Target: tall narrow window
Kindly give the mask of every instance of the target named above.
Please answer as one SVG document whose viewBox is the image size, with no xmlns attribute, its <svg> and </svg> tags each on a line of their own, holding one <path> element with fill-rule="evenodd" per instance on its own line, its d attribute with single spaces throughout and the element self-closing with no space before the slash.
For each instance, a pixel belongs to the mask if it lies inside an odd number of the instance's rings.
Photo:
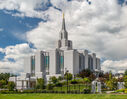
<svg viewBox="0 0 127 99">
<path fill-rule="evenodd" d="M 60 64 L 62 69 L 64 68 L 64 56 L 61 56 L 60 60 Z"/>
<path fill-rule="evenodd" d="M 32 66 L 31 67 L 32 75 L 34 75 L 35 71 L 35 57 L 33 55 L 31 64 Z"/>
<path fill-rule="evenodd" d="M 46 69 L 49 69 L 49 56 L 46 56 L 46 63 L 45 66 L 46 64 Z"/>
</svg>

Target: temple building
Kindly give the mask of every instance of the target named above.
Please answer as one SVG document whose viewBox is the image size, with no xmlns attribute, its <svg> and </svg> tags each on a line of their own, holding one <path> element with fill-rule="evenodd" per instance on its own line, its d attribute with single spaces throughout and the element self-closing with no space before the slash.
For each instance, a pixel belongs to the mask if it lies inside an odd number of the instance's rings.
<svg viewBox="0 0 127 99">
<path fill-rule="evenodd" d="M 68 69 L 68 72 L 74 75 L 77 74 L 84 69 L 89 69 L 92 71 L 96 71 L 94 70 L 101 71 L 100 60 L 101 59 L 97 58 L 95 53 L 90 54 L 87 50 L 83 50 L 73 49 L 73 42 L 70 40 L 68 40 L 68 33 L 66 29 L 64 16 L 63 14 L 62 24 L 62 28 L 59 34 L 59 40 L 57 41 L 56 48 L 52 49 L 53 50 L 41 51 L 37 51 L 35 54 L 35 55 L 27 57 L 24 58 L 24 71 L 20 76 L 16 77 L 10 77 L 9 81 L 14 81 L 16 84 L 16 88 L 19 89 L 26 89 L 33 88 L 33 87 L 36 83 L 37 78 L 41 78 L 45 79 L 46 82 L 48 82 L 49 78 L 53 76 L 59 77 L 60 76 L 64 76 L 65 73 Z"/>
</svg>

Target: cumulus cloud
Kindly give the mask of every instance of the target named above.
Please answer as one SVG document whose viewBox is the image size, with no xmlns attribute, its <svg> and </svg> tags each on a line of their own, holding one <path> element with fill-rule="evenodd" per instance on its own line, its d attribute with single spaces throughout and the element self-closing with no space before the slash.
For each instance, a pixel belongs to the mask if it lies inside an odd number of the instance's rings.
<svg viewBox="0 0 127 99">
<path fill-rule="evenodd" d="M 13 10 L 19 11 L 16 13 L 12 13 L 12 16 L 16 16 L 23 17 L 27 16 L 28 17 L 36 17 L 46 19 L 46 16 L 44 12 L 38 10 L 36 10 L 41 8 L 44 7 L 42 8 L 46 7 L 45 4 L 46 6 L 49 2 L 49 0 L 0 0 L 0 9 Z"/>
<path fill-rule="evenodd" d="M 32 55 L 35 51 L 35 49 L 30 48 L 28 44 L 26 43 L 23 44 L 18 44 L 14 46 L 9 46 L 3 49 L 4 48 L 0 48 L 0 52 L 4 53 L 5 55 L 4 59 L 0 61 L 0 72 L 5 72 L 18 73 L 23 71 L 23 66 L 24 62 L 23 64 L 24 58 L 25 57 L 29 55 Z"/>
<path fill-rule="evenodd" d="M 0 48 L 0 52 L 3 53 L 4 52 L 3 48 Z"/>
<path fill-rule="evenodd" d="M 107 72 L 111 70 L 111 71 L 116 73 L 116 72 L 120 73 L 124 73 L 124 72 L 127 68 L 127 59 L 118 61 L 107 60 L 102 63 L 102 69 L 106 71 L 104 72 Z"/>
<path fill-rule="evenodd" d="M 74 0 L 70 1 L 64 0 L 51 0 L 52 7 L 49 7 L 47 10 L 43 11 L 39 11 L 35 10 L 41 7 L 42 2 L 49 2 L 49 0 L 5 0 L 4 2 L 0 0 L 0 9 L 6 9 L 11 10 L 15 9 L 19 11 L 16 16 L 25 16 L 41 18 L 47 20 L 46 22 L 40 22 L 36 28 L 26 33 L 26 37 L 29 42 L 34 44 L 34 46 L 38 49 L 48 49 L 53 48 L 55 47 L 55 43 L 57 40 L 59 36 L 59 32 L 61 28 L 61 22 L 62 16 L 60 9 L 64 12 L 65 12 L 65 16 L 66 20 L 67 30 L 69 34 L 69 39 L 73 40 L 73 44 L 74 48 L 83 49 L 87 49 L 93 52 L 96 52 L 99 57 L 103 58 L 108 59 L 102 63 L 103 70 L 108 71 L 110 66 L 111 68 L 115 72 L 117 72 L 124 69 L 116 69 L 115 65 L 119 66 L 117 67 L 122 67 L 124 61 L 124 68 L 126 68 L 127 52 L 126 54 L 127 48 L 126 44 L 127 40 L 127 23 L 126 19 L 127 15 L 127 6 L 125 5 L 122 6 L 118 4 L 117 0 L 90 0 L 92 5 L 88 5 L 90 4 L 84 0 Z"/>
</svg>

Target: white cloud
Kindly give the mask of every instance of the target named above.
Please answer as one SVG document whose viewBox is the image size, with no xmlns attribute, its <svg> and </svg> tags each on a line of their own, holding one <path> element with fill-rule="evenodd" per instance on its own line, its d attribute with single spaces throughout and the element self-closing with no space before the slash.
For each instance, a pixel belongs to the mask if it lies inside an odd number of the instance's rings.
<svg viewBox="0 0 127 99">
<path fill-rule="evenodd" d="M 108 60 L 104 61 L 102 65 L 102 69 L 106 71 L 105 72 L 112 70 L 112 72 L 116 72 L 115 73 L 117 72 L 122 73 L 120 72 L 124 73 L 124 72 L 127 68 L 127 59 L 123 60 L 117 61 Z"/>
<path fill-rule="evenodd" d="M 0 28 L 0 32 L 4 30 L 3 28 Z"/>
<path fill-rule="evenodd" d="M 0 61 L 0 72 L 7 72 L 18 73 L 22 71 L 23 71 L 23 66 L 24 62 L 23 64 L 24 58 L 25 57 L 34 53 L 35 51 L 35 49 L 30 48 L 28 44 L 26 43 L 23 44 L 18 44 L 14 46 L 9 46 L 4 49 L 1 48 L 0 51 L 3 53 L 5 53 L 5 55 L 4 59 Z M 8 59 L 12 59 L 14 61 L 12 61 Z"/>
<path fill-rule="evenodd" d="M 44 12 L 35 10 L 43 7 L 41 6 L 45 7 L 45 5 L 50 1 L 46 0 L 0 0 L 0 9 L 12 10 L 16 10 L 20 12 L 19 13 L 13 14 L 11 15 L 14 16 L 18 16 L 22 17 L 26 16 L 31 17 L 36 17 L 45 19 L 46 17 L 46 15 L 44 15 Z"/>
<path fill-rule="evenodd" d="M 59 32 L 61 27 L 61 12 L 53 7 L 55 7 L 62 9 L 65 13 L 67 29 L 69 34 L 69 39 L 73 40 L 73 42 L 74 48 L 83 49 L 88 49 L 93 52 L 96 52 L 98 56 L 108 59 L 108 60 L 104 62 L 103 65 L 103 70 L 107 71 L 110 66 L 113 68 L 111 69 L 117 73 L 118 69 L 114 67 L 116 66 L 111 66 L 114 62 L 114 65 L 117 61 L 119 64 L 118 66 L 122 66 L 122 62 L 123 60 L 126 64 L 127 56 L 127 52 L 126 54 L 127 48 L 126 44 L 127 40 L 127 20 L 126 22 L 127 14 L 127 6 L 125 6 L 125 5 L 121 7 L 117 2 L 117 0 L 91 0 L 91 5 L 89 5 L 87 1 L 81 0 L 74 0 L 69 2 L 66 0 L 51 0 L 51 2 L 53 6 L 48 9 L 49 10 L 43 11 L 38 11 L 34 9 L 40 8 L 42 2 L 47 2 L 47 0 L 5 0 L 5 2 L 1 1 L 0 2 L 0 9 L 4 8 L 9 10 L 14 9 L 15 9 L 22 13 L 19 13 L 15 15 L 18 16 L 26 16 L 33 17 L 42 18 L 47 20 L 47 22 L 40 22 L 36 28 L 32 30 L 27 32 L 26 35 L 28 41 L 34 44 L 35 47 L 39 49 L 48 49 L 53 48 L 55 47 L 55 43 L 59 36 Z M 109 60 L 113 62 L 112 63 L 112 64 L 105 64 L 110 61 Z M 122 69 L 119 68 L 119 70 L 122 70 Z M 14 55 L 10 56 L 11 57 Z"/>
<path fill-rule="evenodd" d="M 4 49 L 2 48 L 0 48 L 0 52 L 3 53 L 4 53 Z"/>
</svg>

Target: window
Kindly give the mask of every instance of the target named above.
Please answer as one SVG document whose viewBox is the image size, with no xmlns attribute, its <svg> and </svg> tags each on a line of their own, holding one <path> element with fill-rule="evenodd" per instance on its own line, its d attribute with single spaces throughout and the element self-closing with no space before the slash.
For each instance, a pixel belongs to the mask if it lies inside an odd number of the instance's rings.
<svg viewBox="0 0 127 99">
<path fill-rule="evenodd" d="M 44 56 L 44 66 L 47 68 L 45 69 L 49 69 L 49 56 Z"/>
<path fill-rule="evenodd" d="M 31 65 L 32 65 L 31 68 L 32 74 L 36 73 L 35 72 L 35 57 L 32 57 L 32 58 L 31 62 L 32 60 Z"/>
<path fill-rule="evenodd" d="M 60 63 L 62 69 L 64 65 L 64 56 L 61 56 L 60 59 Z"/>
<path fill-rule="evenodd" d="M 70 40 L 68 43 L 68 47 L 72 46 L 71 45 L 70 42 L 71 44 Z"/>
</svg>

